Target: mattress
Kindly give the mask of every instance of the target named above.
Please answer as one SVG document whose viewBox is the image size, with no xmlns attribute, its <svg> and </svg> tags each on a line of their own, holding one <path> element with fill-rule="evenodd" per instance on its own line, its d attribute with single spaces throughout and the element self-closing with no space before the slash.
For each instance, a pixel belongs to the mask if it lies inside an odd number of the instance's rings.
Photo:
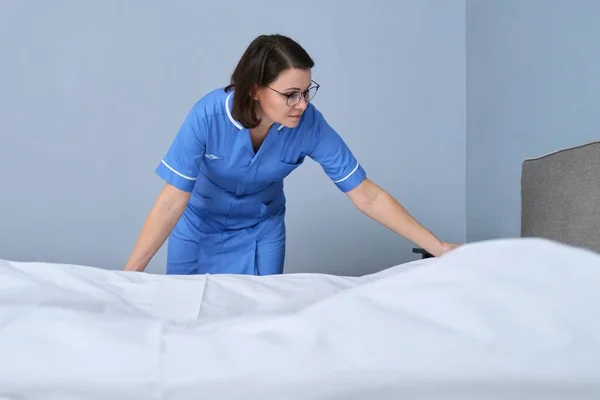
<svg viewBox="0 0 600 400">
<path fill-rule="evenodd" d="M 600 398 L 600 290 L 600 254 L 543 239 L 519 238 L 469 244 L 443 256 L 399 265 L 374 274 L 354 278 L 321 274 L 289 274 L 262 277 L 226 275 L 172 276 L 98 269 L 84 266 L 0 261 L 0 398 L 25 400 L 116 399 L 396 399 L 569 399 Z"/>
</svg>

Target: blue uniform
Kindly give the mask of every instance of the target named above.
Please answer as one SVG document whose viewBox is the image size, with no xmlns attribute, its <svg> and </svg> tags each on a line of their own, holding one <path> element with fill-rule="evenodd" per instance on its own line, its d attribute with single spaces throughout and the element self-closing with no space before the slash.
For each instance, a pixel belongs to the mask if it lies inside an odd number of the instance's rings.
<svg viewBox="0 0 600 400">
<path fill-rule="evenodd" d="M 209 274 L 224 273 L 262 275 L 282 273 L 285 253 L 285 198 L 282 181 L 308 157 L 318 162 L 329 177 L 341 191 L 346 192 L 358 186 L 366 177 L 366 173 L 339 135 L 333 130 L 313 104 L 309 103 L 297 126 L 292 129 L 278 124 L 273 125 L 256 153 L 253 148 L 249 131 L 233 118 L 231 111 L 232 92 L 226 92 L 221 88 L 208 93 L 196 103 L 188 113 L 165 156 L 156 169 L 156 173 L 167 182 L 180 189 L 191 193 L 189 204 L 169 237 L 167 259 L 167 274 Z"/>
</svg>

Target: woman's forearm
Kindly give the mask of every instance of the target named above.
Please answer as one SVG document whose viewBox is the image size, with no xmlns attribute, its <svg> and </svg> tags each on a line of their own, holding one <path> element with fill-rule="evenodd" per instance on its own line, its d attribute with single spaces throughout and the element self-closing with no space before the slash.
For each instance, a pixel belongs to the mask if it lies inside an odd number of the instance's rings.
<svg viewBox="0 0 600 400">
<path fill-rule="evenodd" d="M 351 198 L 359 210 L 377 222 L 421 247 L 434 256 L 440 256 L 444 251 L 444 242 L 439 239 L 431 232 L 424 227 L 412 217 L 404 207 L 389 194 L 371 181 L 366 181 L 360 191 Z"/>
<path fill-rule="evenodd" d="M 186 206 L 189 199 L 189 194 L 181 191 L 167 184 L 158 197 L 144 224 L 136 244 L 129 258 L 125 267 L 125 271 L 144 271 L 150 261 L 164 243 L 179 220 Z"/>
<path fill-rule="evenodd" d="M 375 199 L 371 207 L 362 211 L 371 218 L 416 244 L 435 256 L 441 255 L 443 251 L 443 242 L 413 218 L 403 206 L 387 193 L 382 191 Z"/>
</svg>

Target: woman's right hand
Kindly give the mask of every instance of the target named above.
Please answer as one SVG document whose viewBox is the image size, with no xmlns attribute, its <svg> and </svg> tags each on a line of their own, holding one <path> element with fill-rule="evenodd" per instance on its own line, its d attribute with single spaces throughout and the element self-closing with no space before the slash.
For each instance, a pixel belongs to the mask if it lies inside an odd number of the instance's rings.
<svg viewBox="0 0 600 400">
<path fill-rule="evenodd" d="M 462 245 L 460 244 L 456 244 L 452 243 L 442 242 L 442 251 L 441 255 L 442 255 L 451 251 Z"/>
<path fill-rule="evenodd" d="M 177 223 L 186 207 L 190 197 L 190 193 L 181 190 L 167 183 L 159 195 L 145 222 L 137 242 L 125 266 L 125 271 L 134 271 L 143 272 L 152 258 L 164 243 Z"/>
</svg>

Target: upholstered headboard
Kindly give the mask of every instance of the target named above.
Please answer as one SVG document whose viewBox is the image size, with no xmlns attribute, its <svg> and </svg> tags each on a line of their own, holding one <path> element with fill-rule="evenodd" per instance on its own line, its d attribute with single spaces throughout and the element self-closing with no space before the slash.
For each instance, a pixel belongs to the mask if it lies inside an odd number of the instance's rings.
<svg viewBox="0 0 600 400">
<path fill-rule="evenodd" d="M 521 189 L 521 237 L 541 237 L 600 252 L 600 140 L 580 146 L 561 150 L 538 158 L 525 160 L 522 166 Z"/>
</svg>

